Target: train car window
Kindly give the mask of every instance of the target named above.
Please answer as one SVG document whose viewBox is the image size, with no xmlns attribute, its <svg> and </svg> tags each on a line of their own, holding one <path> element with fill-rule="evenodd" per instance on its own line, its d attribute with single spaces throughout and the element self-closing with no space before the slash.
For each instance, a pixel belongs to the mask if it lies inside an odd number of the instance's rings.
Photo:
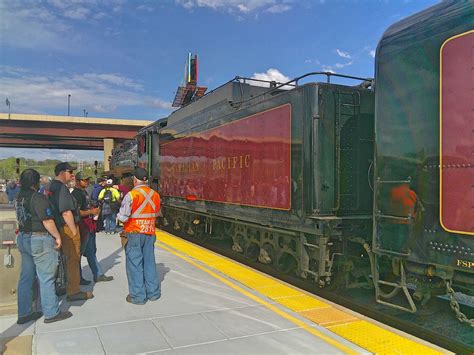
<svg viewBox="0 0 474 355">
<path fill-rule="evenodd" d="M 474 63 L 474 30 L 451 37 L 445 41 L 440 50 L 440 223 L 446 231 L 450 232 L 474 235 L 474 123 L 473 116 L 474 90 L 474 80 L 472 74 L 472 63 Z"/>
</svg>

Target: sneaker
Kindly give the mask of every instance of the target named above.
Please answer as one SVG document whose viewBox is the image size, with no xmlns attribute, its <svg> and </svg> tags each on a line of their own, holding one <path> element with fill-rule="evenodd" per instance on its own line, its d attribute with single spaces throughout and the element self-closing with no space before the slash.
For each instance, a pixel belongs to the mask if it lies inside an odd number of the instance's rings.
<svg viewBox="0 0 474 355">
<path fill-rule="evenodd" d="M 17 324 L 23 324 L 32 321 L 36 320 L 43 316 L 43 313 L 40 311 L 36 312 L 33 312 L 27 316 L 19 317 L 17 321 Z"/>
<path fill-rule="evenodd" d="M 92 293 L 93 292 L 79 292 L 77 293 L 72 295 L 68 295 L 67 297 L 67 301 L 71 302 L 78 301 L 86 300 L 90 299 L 94 297 Z"/>
<path fill-rule="evenodd" d="M 156 301 L 160 299 L 161 298 L 161 294 L 156 297 L 150 298 L 147 299 L 150 301 Z"/>
<path fill-rule="evenodd" d="M 69 311 L 65 311 L 59 313 L 55 316 L 51 318 L 47 319 L 44 320 L 44 323 L 52 323 L 58 321 L 64 320 L 71 317 L 72 315 L 73 314 Z"/>
<path fill-rule="evenodd" d="M 85 279 L 81 279 L 80 281 L 80 285 L 87 285 L 91 284 L 91 281 Z"/>
<path fill-rule="evenodd" d="M 110 281 L 114 279 L 113 276 L 99 275 L 101 276 L 98 276 L 95 280 L 96 284 L 98 282 L 105 282 Z"/>
<path fill-rule="evenodd" d="M 127 295 L 126 300 L 127 302 L 137 305 L 144 305 L 146 302 L 147 301 L 140 303 L 133 302 L 131 295 Z"/>
</svg>

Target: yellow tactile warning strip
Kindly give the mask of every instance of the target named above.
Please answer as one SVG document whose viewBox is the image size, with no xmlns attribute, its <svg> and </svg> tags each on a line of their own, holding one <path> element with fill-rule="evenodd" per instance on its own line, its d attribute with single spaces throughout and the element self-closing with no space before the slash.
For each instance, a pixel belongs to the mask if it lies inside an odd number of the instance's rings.
<svg viewBox="0 0 474 355">
<path fill-rule="evenodd" d="M 328 329 L 337 334 L 351 341 L 364 348 L 369 349 L 372 353 L 387 353 L 388 348 L 393 350 L 389 353 L 398 354 L 427 354 L 429 349 L 425 346 L 412 341 L 408 342 L 402 337 L 387 330 L 363 320 L 357 320 L 357 321 L 346 324 L 327 326 Z"/>
<path fill-rule="evenodd" d="M 317 309 L 319 310 L 323 308 L 333 308 L 327 304 L 313 297 L 312 297 L 305 294 L 301 295 L 278 299 L 278 303 L 296 312 L 301 312 L 313 310 Z M 260 289 L 256 289 L 256 290 L 260 292 Z"/>
<path fill-rule="evenodd" d="M 331 325 L 354 322 L 354 321 L 358 320 L 356 317 L 348 313 L 332 307 L 324 307 L 326 308 L 321 308 L 302 311 L 298 312 L 308 319 L 320 325 L 327 327 Z"/>
<path fill-rule="evenodd" d="M 431 354 L 443 354 L 433 348 L 403 337 L 379 326 L 357 318 L 353 315 L 338 309 L 312 295 L 307 294 L 293 287 L 251 269 L 184 240 L 164 232 L 157 232 L 158 245 L 215 277 L 236 290 L 268 308 L 334 346 L 348 353 L 354 353 L 353 350 L 339 343 L 305 324 L 296 318 L 222 277 L 197 263 L 198 262 L 212 268 L 267 297 L 272 300 L 357 345 L 375 354 L 398 354 L 402 353 Z"/>
</svg>

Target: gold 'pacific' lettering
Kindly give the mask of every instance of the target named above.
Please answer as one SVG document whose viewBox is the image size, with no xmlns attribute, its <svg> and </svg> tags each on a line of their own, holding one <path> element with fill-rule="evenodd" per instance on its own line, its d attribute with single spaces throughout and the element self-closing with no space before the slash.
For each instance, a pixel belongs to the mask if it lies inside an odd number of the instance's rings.
<svg viewBox="0 0 474 355">
<path fill-rule="evenodd" d="M 212 159 L 212 170 L 228 170 L 235 169 L 250 168 L 250 162 L 251 156 L 248 154 L 242 155 Z"/>
</svg>

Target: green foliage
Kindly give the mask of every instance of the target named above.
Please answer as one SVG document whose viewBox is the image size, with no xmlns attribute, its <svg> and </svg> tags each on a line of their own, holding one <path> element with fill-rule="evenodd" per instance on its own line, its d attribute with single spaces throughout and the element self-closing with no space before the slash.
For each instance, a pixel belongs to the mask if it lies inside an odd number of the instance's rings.
<svg viewBox="0 0 474 355">
<path fill-rule="evenodd" d="M 20 158 L 20 165 L 19 167 L 20 173 L 24 170 L 28 168 L 32 168 L 38 171 L 42 175 L 52 177 L 54 177 L 54 167 L 61 161 L 57 160 L 47 159 L 42 161 L 38 161 L 31 159 Z M 0 179 L 6 179 L 10 180 L 14 179 L 18 179 L 18 175 L 16 172 L 16 158 L 13 157 L 9 158 L 0 160 Z M 95 168 L 93 162 L 82 162 L 84 172 L 89 176 L 93 177 Z M 98 176 L 100 176 L 103 172 L 102 164 L 100 164 L 98 171 Z M 71 161 L 70 163 L 75 166 L 79 166 L 78 162 Z"/>
</svg>

